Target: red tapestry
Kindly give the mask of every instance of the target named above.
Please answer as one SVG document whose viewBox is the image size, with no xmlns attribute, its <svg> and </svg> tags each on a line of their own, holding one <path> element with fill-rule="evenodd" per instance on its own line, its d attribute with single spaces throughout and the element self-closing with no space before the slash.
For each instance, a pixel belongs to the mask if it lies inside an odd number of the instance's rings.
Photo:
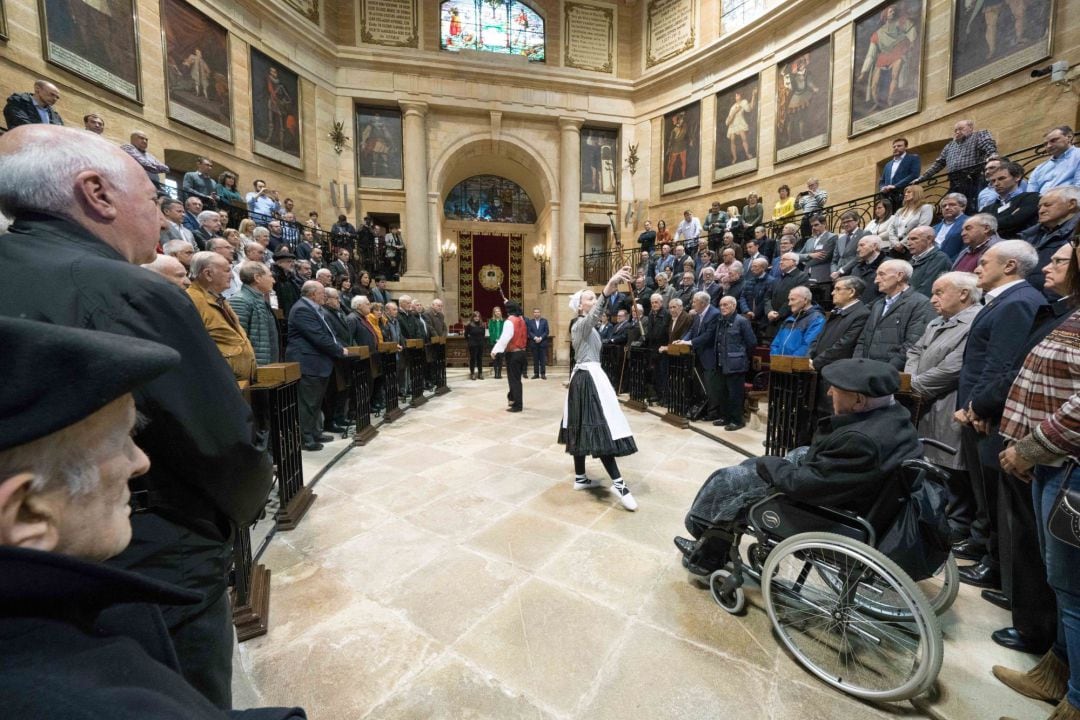
<svg viewBox="0 0 1080 720">
<path fill-rule="evenodd" d="M 458 236 L 459 260 L 459 307 L 463 317 L 469 317 L 474 309 L 479 310 L 485 320 L 491 317 L 493 307 L 502 306 L 502 293 L 508 298 L 521 303 L 523 288 L 522 279 L 524 236 L 517 234 L 488 234 L 460 232 Z"/>
</svg>

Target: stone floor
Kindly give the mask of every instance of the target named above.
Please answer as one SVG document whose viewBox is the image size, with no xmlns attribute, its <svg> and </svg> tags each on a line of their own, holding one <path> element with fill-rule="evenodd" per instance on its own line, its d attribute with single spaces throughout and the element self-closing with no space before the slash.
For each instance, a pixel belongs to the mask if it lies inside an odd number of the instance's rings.
<svg viewBox="0 0 1080 720">
<path fill-rule="evenodd" d="M 941 691 L 912 705 L 874 707 L 830 690 L 791 661 L 774 640 L 756 588 L 748 588 L 749 612 L 739 619 L 723 613 L 681 567 L 670 538 L 682 530 L 682 517 L 703 480 L 718 466 L 737 462 L 745 456 L 695 432 L 675 429 L 648 413 L 627 413 L 640 451 L 619 464 L 641 507 L 635 514 L 623 510 L 608 491 L 572 492 L 572 463 L 555 441 L 564 395 L 565 373 L 552 371 L 547 381 L 525 381 L 525 413 L 505 413 L 505 380 L 470 381 L 460 371 L 451 375 L 452 394 L 434 399 L 387 427 L 367 446 L 346 452 L 315 484 L 318 499 L 297 530 L 273 536 L 260 560 L 273 571 L 269 635 L 242 644 L 237 661 L 237 706 L 299 704 L 314 720 L 364 718 L 579 718 L 833 720 L 894 717 L 995 718 L 1005 710 L 1024 720 L 1046 717 L 1047 707 L 1015 697 L 988 676 L 991 661 L 1031 666 L 1035 659 L 995 648 L 986 635 L 1008 619 L 967 587 L 943 623 L 947 639 Z M 306 462 L 309 481 L 319 463 L 330 462 L 347 444 L 339 440 Z M 603 476 L 599 462 L 589 461 L 590 476 Z M 750 449 L 761 436 L 746 435 Z"/>
</svg>

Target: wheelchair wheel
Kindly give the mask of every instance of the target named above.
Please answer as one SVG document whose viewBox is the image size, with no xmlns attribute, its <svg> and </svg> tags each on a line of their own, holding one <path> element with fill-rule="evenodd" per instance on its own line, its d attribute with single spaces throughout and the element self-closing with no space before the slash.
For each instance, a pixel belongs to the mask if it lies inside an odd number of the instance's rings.
<svg viewBox="0 0 1080 720">
<path fill-rule="evenodd" d="M 742 587 L 725 588 L 727 581 L 731 574 L 727 569 L 721 569 L 713 572 L 709 578 L 710 593 L 715 602 L 725 611 L 734 615 L 741 614 L 745 608 L 746 598 Z"/>
<path fill-rule="evenodd" d="M 856 602 L 869 614 L 879 619 L 888 620 L 898 619 L 910 620 L 911 616 L 909 606 L 887 586 L 870 580 L 861 582 L 856 594 Z M 916 583 L 936 615 L 943 615 L 954 602 L 959 591 L 959 576 L 955 560 L 951 554 L 935 575 Z M 840 590 L 840 580 L 835 566 L 825 563 L 815 565 L 815 569 L 838 593 Z"/>
<path fill-rule="evenodd" d="M 761 587 L 768 614 L 782 642 L 804 668 L 828 684 L 857 698 L 884 702 L 908 699 L 926 691 L 938 677 L 943 657 L 943 640 L 934 611 L 919 588 L 894 562 L 876 550 L 854 540 L 833 533 L 801 533 L 785 540 L 771 551 L 763 568 Z M 879 589 L 888 599 L 887 606 L 904 609 L 891 618 L 869 610 L 863 596 L 867 588 Z"/>
</svg>

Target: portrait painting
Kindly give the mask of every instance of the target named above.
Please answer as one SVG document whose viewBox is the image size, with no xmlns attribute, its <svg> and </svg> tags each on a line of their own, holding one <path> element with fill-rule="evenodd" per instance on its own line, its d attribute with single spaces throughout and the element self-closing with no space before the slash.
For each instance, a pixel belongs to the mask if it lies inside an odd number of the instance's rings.
<svg viewBox="0 0 1080 720">
<path fill-rule="evenodd" d="M 619 145 L 619 130 L 591 128 L 582 128 L 580 135 L 581 200 L 585 202 L 604 203 L 617 203 L 617 184 L 619 165 L 618 151 Z"/>
<path fill-rule="evenodd" d="M 954 97 L 996 80 L 1052 55 L 1052 21 L 1054 13 L 1055 0 L 953 0 L 949 98 Z"/>
<path fill-rule="evenodd" d="M 776 127 L 775 154 L 778 163 L 828 146 L 831 114 L 832 42 L 829 36 L 779 63 L 777 68 Z"/>
<path fill-rule="evenodd" d="M 664 114 L 662 125 L 663 150 L 662 155 L 662 178 L 661 193 L 675 192 L 699 186 L 699 176 L 700 166 L 699 147 L 700 117 L 700 101 Z"/>
<path fill-rule="evenodd" d="M 44 57 L 47 61 L 132 101 L 141 102 L 141 94 L 136 9 L 135 0 L 39 0 Z"/>
<path fill-rule="evenodd" d="M 758 110 L 760 79 L 756 74 L 716 94 L 716 131 L 714 157 L 714 182 L 756 170 L 758 166 Z"/>
<path fill-rule="evenodd" d="M 297 74 L 252 47 L 250 53 L 250 63 L 252 98 L 252 124 L 254 152 L 292 167 L 302 168 L 301 137 L 301 103 L 299 81 Z"/>
<path fill-rule="evenodd" d="M 392 189 L 403 189 L 403 165 L 402 120 L 400 110 L 392 108 L 366 107 L 357 107 L 356 114 L 357 161 L 361 187 Z"/>
<path fill-rule="evenodd" d="M 922 60 L 924 53 L 924 24 L 925 0 L 890 0 L 857 19 L 853 25 L 854 51 L 851 85 L 851 109 L 849 135 L 856 135 L 919 112 L 921 99 Z"/>
<path fill-rule="evenodd" d="M 173 119 L 226 141 L 232 141 L 231 99 L 229 38 L 227 30 L 182 0 L 161 0 L 162 31 L 165 58 L 168 116 Z"/>
</svg>

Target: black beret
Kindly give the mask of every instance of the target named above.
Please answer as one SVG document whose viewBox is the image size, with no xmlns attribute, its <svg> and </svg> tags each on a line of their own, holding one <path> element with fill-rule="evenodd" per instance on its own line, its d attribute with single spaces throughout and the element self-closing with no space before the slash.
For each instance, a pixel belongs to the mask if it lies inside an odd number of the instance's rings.
<svg viewBox="0 0 1080 720">
<path fill-rule="evenodd" d="M 0 317 L 0 347 L 4 347 L 6 372 L 5 387 L 0 396 L 0 451 L 19 446 L 63 429 L 91 415 L 111 402 L 178 365 L 181 359 L 178 352 L 166 346 L 146 340 L 103 332 L 80 329 L 21 319 Z"/>
<path fill-rule="evenodd" d="M 827 365 L 821 372 L 823 378 L 832 386 L 845 390 L 862 394 L 869 397 L 881 397 L 893 394 L 898 391 L 900 384 L 899 372 L 892 366 L 883 362 L 867 359 L 842 359 Z"/>
</svg>

